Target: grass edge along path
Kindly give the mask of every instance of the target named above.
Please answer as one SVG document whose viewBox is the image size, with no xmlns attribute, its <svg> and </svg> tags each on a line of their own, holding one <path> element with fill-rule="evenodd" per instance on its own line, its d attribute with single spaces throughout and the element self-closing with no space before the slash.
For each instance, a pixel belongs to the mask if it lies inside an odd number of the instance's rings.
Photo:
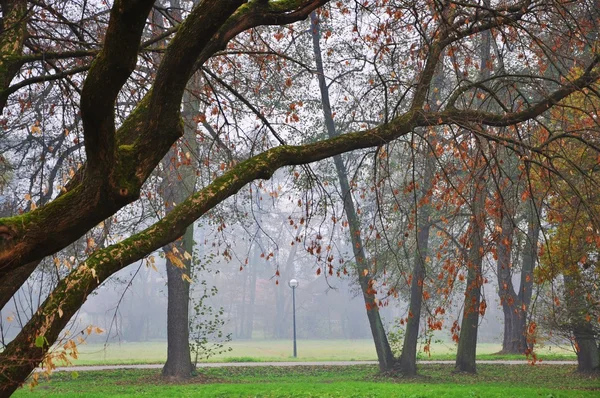
<svg viewBox="0 0 600 398">
<path fill-rule="evenodd" d="M 104 371 L 100 372 L 67 372 L 53 374 L 50 380 L 40 380 L 40 385 L 31 390 L 27 386 L 16 392 L 15 397 L 73 397 L 77 396 L 96 397 L 127 397 L 141 395 L 155 397 L 170 396 L 245 397 L 480 397 L 594 397 L 600 396 L 600 377 L 575 373 L 576 366 L 546 366 L 486 364 L 478 366 L 479 373 L 475 376 L 452 373 L 453 365 L 429 364 L 420 366 L 420 376 L 416 378 L 386 377 L 379 375 L 376 365 L 334 366 L 296 366 L 292 367 L 264 366 L 214 368 L 204 368 L 192 379 L 183 383 L 176 383 L 160 378 L 158 369 Z"/>
</svg>

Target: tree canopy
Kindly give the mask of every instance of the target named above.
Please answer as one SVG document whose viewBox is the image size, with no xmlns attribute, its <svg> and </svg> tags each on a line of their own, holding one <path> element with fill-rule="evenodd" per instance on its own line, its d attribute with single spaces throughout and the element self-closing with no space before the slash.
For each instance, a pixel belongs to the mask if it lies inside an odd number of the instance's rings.
<svg viewBox="0 0 600 398">
<path fill-rule="evenodd" d="M 20 214 L 0 218 L 0 297 L 3 306 L 45 257 L 54 255 L 127 206 L 137 201 L 155 169 L 184 131 L 181 104 L 189 79 L 203 70 L 208 92 L 219 78 L 239 94 L 240 77 L 225 75 L 224 66 L 238 53 L 285 59 L 282 75 L 294 64 L 289 46 L 276 45 L 292 33 L 278 28 L 303 21 L 314 11 L 340 29 L 325 33 L 346 48 L 337 65 L 353 79 L 363 76 L 372 89 L 359 101 L 368 101 L 374 115 L 368 123 L 350 121 L 339 135 L 306 143 L 283 134 L 253 104 L 251 95 L 238 100 L 257 110 L 256 119 L 269 126 L 269 139 L 232 157 L 204 187 L 173 206 L 163 218 L 113 244 L 89 249 L 85 258 L 65 276 L 18 335 L 0 355 L 0 381 L 5 395 L 15 390 L 33 370 L 90 293 L 114 273 L 179 238 L 192 223 L 253 180 L 268 179 L 281 167 L 304 165 L 355 150 L 383 147 L 393 141 L 415 133 L 425 138 L 436 155 L 472 156 L 477 145 L 488 148 L 506 147 L 521 164 L 567 182 L 575 172 L 597 187 L 597 176 L 576 167 L 578 162 L 564 146 L 576 141 L 578 150 L 599 153 L 597 113 L 593 105 L 600 76 L 597 3 L 592 0 L 437 1 L 399 1 L 387 0 L 340 2 L 321 0 L 205 0 L 192 7 L 182 0 L 179 21 L 170 9 L 153 0 L 117 0 L 112 3 L 8 0 L 1 2 L 0 67 L 0 105 L 3 110 L 0 170 L 13 165 L 15 178 L 20 144 L 45 150 L 28 164 L 35 165 L 53 157 L 54 146 L 36 139 L 40 133 L 56 135 L 65 158 L 82 148 L 80 162 L 60 184 L 43 174 L 35 177 L 41 187 L 39 195 L 27 198 Z M 41 112 L 48 120 L 36 116 L 33 96 L 53 101 L 52 108 L 63 109 L 63 125 L 51 122 L 51 111 Z M 490 61 L 480 66 L 479 44 L 485 32 L 492 37 Z M 450 75 L 442 87 L 432 86 L 437 70 Z M 471 164 L 475 174 L 488 153 L 481 150 Z M 65 117 L 82 136 L 63 142 L 69 133 Z M 213 101 L 214 117 L 228 112 L 227 106 Z M 248 121 L 239 127 L 249 136 L 259 133 Z M 430 128 L 439 126 L 445 137 L 425 134 Z M 600 220 L 590 211 L 589 222 L 597 232 Z M 368 67 L 354 69 L 351 52 Z M 253 95 L 260 99 L 268 94 L 258 85 Z M 284 81 L 282 91 L 295 85 L 293 76 Z M 579 105 L 566 100 L 576 92 Z M 197 117 L 200 126 L 211 116 Z M 163 18 L 168 24 L 156 24 L 156 18 Z M 295 127 L 303 133 L 301 118 Z M 255 76 L 247 76 L 248 81 L 261 80 Z M 260 43 L 276 43 L 270 48 Z"/>
</svg>

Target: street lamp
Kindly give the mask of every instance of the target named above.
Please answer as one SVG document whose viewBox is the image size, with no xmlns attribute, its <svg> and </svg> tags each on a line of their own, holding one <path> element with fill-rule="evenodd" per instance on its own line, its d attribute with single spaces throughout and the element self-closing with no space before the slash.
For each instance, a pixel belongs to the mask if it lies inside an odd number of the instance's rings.
<svg viewBox="0 0 600 398">
<path fill-rule="evenodd" d="M 295 279 L 291 279 L 288 284 L 292 288 L 293 306 L 293 357 L 296 358 L 297 356 L 296 332 L 296 314 L 295 309 L 296 305 L 295 304 L 295 289 L 298 285 L 299 284 L 297 280 Z"/>
</svg>

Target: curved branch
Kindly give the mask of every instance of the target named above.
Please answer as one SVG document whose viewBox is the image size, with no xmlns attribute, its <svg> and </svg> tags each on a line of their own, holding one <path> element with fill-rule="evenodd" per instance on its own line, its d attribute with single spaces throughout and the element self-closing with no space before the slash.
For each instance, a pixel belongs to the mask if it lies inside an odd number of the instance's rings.
<svg viewBox="0 0 600 398">
<path fill-rule="evenodd" d="M 93 178 L 105 179 L 113 164 L 114 154 L 114 138 L 115 132 L 114 111 L 115 101 L 119 92 L 135 68 L 142 34 L 146 19 L 154 3 L 154 0 L 121 0 L 115 2 L 111 10 L 109 23 L 104 42 L 104 47 L 93 62 L 84 84 L 81 96 L 81 112 L 88 165 L 87 172 Z"/>
</svg>

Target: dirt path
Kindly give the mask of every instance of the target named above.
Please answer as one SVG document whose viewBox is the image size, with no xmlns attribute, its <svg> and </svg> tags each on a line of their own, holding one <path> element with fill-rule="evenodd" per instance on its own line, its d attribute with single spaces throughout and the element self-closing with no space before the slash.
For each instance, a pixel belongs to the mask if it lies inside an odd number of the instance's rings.
<svg viewBox="0 0 600 398">
<path fill-rule="evenodd" d="M 365 365 L 376 365 L 378 361 L 325 361 L 321 362 L 247 362 L 207 363 L 198 363 L 197 368 L 230 367 L 249 367 L 272 366 L 284 367 L 303 366 L 342 366 Z M 164 364 L 141 364 L 133 365 L 104 365 L 82 366 L 58 367 L 54 371 L 75 371 L 79 372 L 86 371 L 96 371 L 126 369 L 161 369 Z M 528 364 L 528 361 L 518 360 L 479 360 L 476 364 L 489 364 L 512 365 Z M 541 361 L 536 363 L 542 365 L 577 365 L 577 361 L 569 361 L 557 360 L 555 361 Z M 451 360 L 441 360 L 437 361 L 419 361 L 418 364 L 454 364 L 455 362 Z"/>
</svg>

